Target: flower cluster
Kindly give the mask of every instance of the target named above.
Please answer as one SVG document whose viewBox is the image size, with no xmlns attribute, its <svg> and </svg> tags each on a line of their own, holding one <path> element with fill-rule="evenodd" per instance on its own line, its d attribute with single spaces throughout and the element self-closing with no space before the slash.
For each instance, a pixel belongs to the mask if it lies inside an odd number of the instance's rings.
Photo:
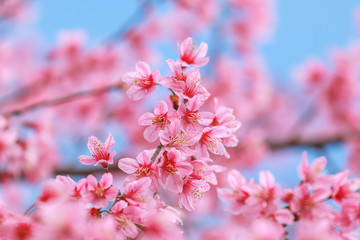
<svg viewBox="0 0 360 240">
<path fill-rule="evenodd" d="M 137 72 L 126 73 L 123 80 L 131 85 L 127 93 L 132 100 L 142 98 L 151 92 L 156 85 L 160 85 L 170 90 L 174 94 L 170 97 L 172 104 L 162 101 L 158 102 L 153 112 L 148 112 L 139 117 L 139 125 L 147 126 L 144 132 L 144 137 L 147 141 L 160 143 L 155 151 L 145 150 L 135 158 L 121 158 L 118 163 L 119 168 L 130 175 L 124 180 L 127 184 L 145 178 L 151 179 L 150 190 L 157 193 L 159 186 L 178 194 L 179 206 L 191 211 L 195 210 L 196 203 L 201 198 L 203 193 L 209 190 L 211 184 L 217 184 L 215 173 L 222 169 L 212 163 L 209 152 L 218 155 L 229 157 L 225 147 L 236 147 L 237 139 L 234 133 L 240 126 L 239 121 L 235 119 L 231 109 L 221 106 L 214 112 L 199 110 L 209 98 L 210 94 L 204 86 L 201 79 L 199 69 L 193 66 L 203 66 L 208 63 L 209 58 L 205 57 L 208 45 L 202 42 L 197 50 L 191 37 L 178 44 L 180 57 L 177 61 L 170 59 L 166 61 L 171 71 L 171 76 L 161 76 L 157 70 L 150 71 L 150 67 L 145 62 L 138 62 L 136 66 Z M 186 69 L 189 65 L 193 67 Z"/>
<path fill-rule="evenodd" d="M 6 208 L 0 208 L 0 233 L 6 232 L 6 238 L 27 239 L 107 239 L 182 239 L 182 231 L 177 224 L 181 223 L 179 211 L 163 202 L 159 186 L 178 197 L 178 206 L 194 212 L 197 203 L 210 188 L 210 184 L 217 185 L 216 172 L 224 171 L 224 168 L 213 164 L 210 153 L 230 157 L 225 148 L 236 146 L 237 139 L 234 133 L 241 125 L 235 118 L 231 109 L 221 106 L 216 108 L 214 112 L 200 110 L 210 95 L 202 83 L 198 68 L 185 68 L 191 65 L 201 66 L 207 63 L 209 59 L 205 57 L 207 45 L 201 42 L 199 49 L 195 49 L 191 37 L 179 44 L 180 60 L 167 60 L 173 76 L 160 77 L 159 71 L 150 69 L 146 62 L 137 62 L 136 72 L 124 74 L 123 80 L 131 85 L 127 92 L 130 98 L 137 100 L 152 92 L 156 85 L 162 85 L 171 91 L 172 105 L 163 100 L 158 102 L 153 112 L 144 113 L 139 119 L 139 124 L 145 126 L 144 138 L 151 143 L 158 141 L 160 145 L 155 149 L 144 150 L 135 158 L 121 158 L 118 162 L 118 168 L 128 175 L 124 180 L 121 188 L 115 184 L 111 166 L 114 162 L 115 152 L 111 150 L 115 145 L 114 137 L 110 133 L 104 143 L 93 135 L 87 140 L 91 156 L 80 155 L 77 159 L 84 165 L 101 165 L 105 171 L 99 181 L 93 174 L 75 181 L 68 176 L 57 176 L 56 180 L 45 185 L 33 208 L 28 211 L 36 210 L 31 217 L 27 215 L 20 217 L 7 213 Z"/>
<path fill-rule="evenodd" d="M 349 171 L 346 170 L 333 175 L 326 175 L 322 172 L 326 164 L 326 159 L 322 157 L 315 159 L 309 166 L 306 153 L 304 153 L 300 164 L 298 170 L 301 181 L 294 189 L 285 189 L 281 190 L 280 186 L 276 183 L 273 175 L 268 171 L 259 172 L 259 184 L 252 180 L 248 181 L 237 170 L 230 170 L 228 177 L 228 182 L 231 188 L 219 188 L 218 193 L 219 197 L 228 204 L 226 209 L 235 215 L 246 217 L 246 221 L 241 223 L 234 231 L 248 237 L 245 239 L 284 239 L 287 234 L 287 230 L 293 225 L 295 225 L 297 239 L 334 239 L 352 240 L 359 239 L 360 217 L 360 195 L 358 191 L 360 190 L 360 179 L 349 179 Z M 267 238 L 256 230 L 255 226 L 263 226 L 265 234 L 273 233 L 272 238 Z"/>
</svg>

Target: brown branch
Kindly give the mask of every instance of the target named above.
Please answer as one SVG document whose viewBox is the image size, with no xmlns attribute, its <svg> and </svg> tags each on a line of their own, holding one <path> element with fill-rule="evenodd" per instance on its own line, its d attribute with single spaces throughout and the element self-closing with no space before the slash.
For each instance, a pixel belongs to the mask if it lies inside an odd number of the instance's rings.
<svg viewBox="0 0 360 240">
<path fill-rule="evenodd" d="M 157 147 L 152 157 L 151 158 L 151 162 L 153 162 L 157 159 L 156 158 L 160 152 L 163 146 L 161 143 L 157 146 Z"/>
<path fill-rule="evenodd" d="M 60 98 L 43 100 L 23 107 L 18 109 L 6 111 L 7 112 L 0 112 L 3 116 L 8 116 L 19 115 L 32 110 L 42 107 L 47 107 L 59 105 L 73 101 L 79 99 L 86 97 L 91 97 L 103 94 L 108 92 L 112 90 L 122 89 L 124 84 L 120 83 L 116 83 L 118 84 L 111 85 L 104 87 L 101 88 L 84 91 L 79 92 L 71 94 L 61 97 Z"/>
<path fill-rule="evenodd" d="M 302 146 L 310 146 L 318 148 L 332 143 L 339 143 L 344 142 L 350 138 L 355 137 L 360 137 L 360 132 L 351 132 L 353 133 L 342 134 L 326 137 L 314 139 L 302 140 L 300 138 L 296 138 L 284 141 L 267 141 L 268 147 L 272 150 L 276 150 L 293 147 Z M 85 176 L 89 174 L 104 173 L 104 168 L 90 169 L 75 169 L 67 168 L 65 169 L 60 169 L 55 172 L 56 175 L 68 175 L 66 174 L 74 175 L 78 175 Z M 155 151 L 151 159 L 153 163 L 160 152 L 163 146 L 160 144 Z M 108 168 L 110 172 L 120 172 L 122 171 L 114 165 Z"/>
<path fill-rule="evenodd" d="M 105 169 L 100 165 L 100 167 L 98 168 L 93 168 L 75 169 L 70 167 L 66 168 L 58 169 L 54 172 L 54 175 L 73 175 L 86 176 L 90 174 L 94 174 L 105 173 Z M 112 173 L 119 172 L 123 172 L 116 166 L 118 165 L 112 165 L 108 167 L 108 171 Z"/>
<path fill-rule="evenodd" d="M 267 141 L 267 143 L 268 147 L 272 150 L 276 150 L 290 147 L 303 146 L 310 146 L 314 147 L 319 148 L 331 143 L 335 143 L 344 142 L 349 139 L 353 137 L 360 137 L 360 132 L 347 132 L 349 133 L 345 133 L 331 136 L 315 138 L 307 139 L 302 139 L 299 137 L 282 141 L 277 141 L 271 140 Z"/>
</svg>

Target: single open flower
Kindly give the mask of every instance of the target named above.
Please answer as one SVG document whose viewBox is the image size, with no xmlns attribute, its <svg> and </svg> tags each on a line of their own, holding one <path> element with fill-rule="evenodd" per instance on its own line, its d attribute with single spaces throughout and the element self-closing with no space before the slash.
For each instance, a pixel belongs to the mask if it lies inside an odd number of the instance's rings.
<svg viewBox="0 0 360 240">
<path fill-rule="evenodd" d="M 109 135 L 105 142 L 106 143 L 101 142 L 100 140 L 93 136 L 90 137 L 88 141 L 88 147 L 92 155 L 91 157 L 82 155 L 83 156 L 78 157 L 79 161 L 85 165 L 93 165 L 98 166 L 96 165 L 101 164 L 104 168 L 108 168 L 108 164 L 112 164 L 114 163 L 113 158 L 116 153 L 117 152 L 112 152 L 110 153 L 111 148 L 115 145 L 115 142 L 113 137 L 109 132 Z"/>
</svg>

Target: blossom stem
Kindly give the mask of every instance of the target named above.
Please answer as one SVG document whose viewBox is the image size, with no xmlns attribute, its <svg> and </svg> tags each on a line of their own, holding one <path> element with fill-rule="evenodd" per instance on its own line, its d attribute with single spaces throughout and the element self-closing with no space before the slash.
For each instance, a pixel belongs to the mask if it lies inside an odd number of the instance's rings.
<svg viewBox="0 0 360 240">
<path fill-rule="evenodd" d="M 151 162 L 153 163 L 156 159 L 158 155 L 163 147 L 164 146 L 160 143 L 156 149 L 152 157 L 151 158 Z"/>
</svg>

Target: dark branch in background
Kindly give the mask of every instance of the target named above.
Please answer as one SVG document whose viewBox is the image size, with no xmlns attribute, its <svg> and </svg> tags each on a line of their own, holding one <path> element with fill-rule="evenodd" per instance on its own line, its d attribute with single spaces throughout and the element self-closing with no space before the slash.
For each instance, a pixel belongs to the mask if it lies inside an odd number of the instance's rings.
<svg viewBox="0 0 360 240">
<path fill-rule="evenodd" d="M 318 148 L 322 148 L 328 144 L 335 143 L 342 143 L 349 139 L 353 137 L 360 137 L 360 132 L 355 133 L 349 133 L 341 135 L 338 135 L 330 137 L 326 137 L 315 139 L 304 140 L 298 139 L 291 139 L 287 141 L 281 141 L 283 142 L 278 141 L 276 142 L 268 141 L 268 147 L 272 150 L 278 150 L 293 147 L 308 146 Z M 104 168 L 90 169 L 78 169 L 80 170 L 69 168 L 65 168 L 67 169 L 62 169 L 56 170 L 54 174 L 59 175 L 74 175 L 85 176 L 89 174 L 104 173 Z M 122 172 L 116 165 L 112 165 L 109 169 L 109 172 L 115 173 L 118 172 Z M 155 151 L 152 158 L 152 161 L 156 159 L 156 157 L 159 153 L 163 146 L 160 144 Z"/>
<path fill-rule="evenodd" d="M 80 169 L 75 169 L 70 167 L 68 168 L 59 169 L 54 172 L 54 175 L 71 175 L 86 176 L 90 174 L 97 174 L 101 173 L 101 174 L 105 173 L 104 167 L 103 169 L 101 166 L 101 164 L 99 168 L 94 168 L 88 169 L 90 168 Z M 114 164 L 110 166 L 109 165 L 108 170 L 109 172 L 113 173 L 117 172 L 122 173 L 122 172 L 117 166 L 117 164 Z"/>
<path fill-rule="evenodd" d="M 96 89 L 74 93 L 58 98 L 49 100 L 45 100 L 34 103 L 30 105 L 25 106 L 19 109 L 7 111 L 8 112 L 0 112 L 3 116 L 8 116 L 19 115 L 32 110 L 42 107 L 47 107 L 59 105 L 79 99 L 86 97 L 91 97 L 103 94 L 108 92 L 112 90 L 116 90 L 124 88 L 122 83 L 118 83 L 116 84 Z"/>
<path fill-rule="evenodd" d="M 326 145 L 328 144 L 335 143 L 340 143 L 352 138 L 353 137 L 360 137 L 360 132 L 347 132 L 349 133 L 344 133 L 332 136 L 323 137 L 307 139 L 301 139 L 301 137 L 286 140 L 282 141 L 274 141 L 270 140 L 266 142 L 268 146 L 271 150 L 277 150 L 290 147 L 303 146 L 309 146 L 317 148 L 321 148 Z"/>
</svg>

